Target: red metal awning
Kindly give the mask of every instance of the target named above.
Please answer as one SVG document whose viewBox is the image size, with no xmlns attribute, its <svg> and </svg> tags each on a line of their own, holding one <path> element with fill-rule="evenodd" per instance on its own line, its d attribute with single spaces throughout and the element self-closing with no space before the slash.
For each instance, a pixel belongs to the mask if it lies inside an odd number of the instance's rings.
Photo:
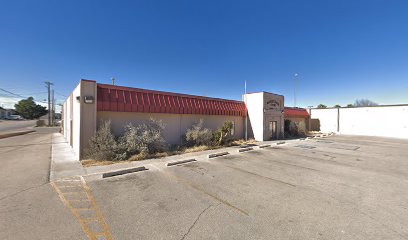
<svg viewBox="0 0 408 240">
<path fill-rule="evenodd" d="M 285 107 L 284 110 L 284 117 L 287 118 L 293 117 L 302 118 L 309 118 L 309 114 L 306 109 L 301 108 L 297 108 Z"/>
<path fill-rule="evenodd" d="M 103 84 L 97 84 L 97 111 L 129 112 L 160 113 L 187 114 L 218 115 L 245 116 L 247 111 L 244 102 L 238 101 L 181 94 L 157 91 L 142 89 L 125 87 Z"/>
</svg>

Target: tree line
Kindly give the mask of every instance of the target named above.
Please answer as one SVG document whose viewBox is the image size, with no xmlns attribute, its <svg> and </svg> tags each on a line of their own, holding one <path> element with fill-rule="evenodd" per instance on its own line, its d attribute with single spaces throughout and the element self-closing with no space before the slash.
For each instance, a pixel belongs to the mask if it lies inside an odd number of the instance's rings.
<svg viewBox="0 0 408 240">
<path fill-rule="evenodd" d="M 354 104 L 348 104 L 345 106 L 343 107 L 363 107 L 378 106 L 378 103 L 375 102 L 368 99 L 357 99 Z M 321 104 L 320 104 L 316 107 L 319 108 L 327 108 L 327 105 Z M 337 104 L 332 107 L 334 108 L 339 108 L 343 106 Z"/>
</svg>

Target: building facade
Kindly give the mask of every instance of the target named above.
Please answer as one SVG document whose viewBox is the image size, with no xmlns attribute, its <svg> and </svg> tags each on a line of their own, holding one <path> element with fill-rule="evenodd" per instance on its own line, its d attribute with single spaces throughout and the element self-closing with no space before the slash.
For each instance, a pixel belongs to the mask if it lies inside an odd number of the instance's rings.
<svg viewBox="0 0 408 240">
<path fill-rule="evenodd" d="M 91 80 L 81 80 L 77 86 L 63 104 L 62 113 L 62 131 L 66 139 L 75 151 L 78 159 L 82 159 L 85 155 L 90 139 L 103 121 L 110 121 L 113 132 L 117 136 L 122 134 L 126 125 L 130 123 L 134 125 L 146 123 L 152 118 L 163 121 L 165 127 L 163 135 L 168 144 L 182 145 L 182 137 L 187 130 L 202 119 L 205 127 L 214 131 L 221 127 L 225 121 L 233 122 L 233 137 L 237 139 L 250 138 L 260 141 L 275 139 L 280 139 L 284 137 L 284 96 L 266 92 L 243 94 L 243 101 L 239 101 L 182 94 L 103 84 L 99 84 Z"/>
</svg>

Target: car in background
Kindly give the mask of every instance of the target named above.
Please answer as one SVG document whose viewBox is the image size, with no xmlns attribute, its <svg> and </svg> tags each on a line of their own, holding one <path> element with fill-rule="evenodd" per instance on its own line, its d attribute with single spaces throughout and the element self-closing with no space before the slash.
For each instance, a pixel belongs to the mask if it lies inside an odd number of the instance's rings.
<svg viewBox="0 0 408 240">
<path fill-rule="evenodd" d="M 9 120 L 24 120 L 24 118 L 23 118 L 19 115 L 10 115 L 6 118 Z"/>
</svg>

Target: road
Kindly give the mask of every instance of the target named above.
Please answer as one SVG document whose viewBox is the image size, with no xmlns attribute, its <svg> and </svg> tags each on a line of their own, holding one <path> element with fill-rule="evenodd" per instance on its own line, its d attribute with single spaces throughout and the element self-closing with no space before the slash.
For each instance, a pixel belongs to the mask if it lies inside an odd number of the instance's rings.
<svg viewBox="0 0 408 240">
<path fill-rule="evenodd" d="M 34 127 L 36 122 L 36 120 L 0 120 L 0 133 L 3 132 L 7 132 L 15 130 L 25 129 L 30 127 Z"/>
<path fill-rule="evenodd" d="M 4 240 L 37 239 L 48 239 L 53 240 L 58 239 L 86 239 L 79 226 L 68 209 L 63 204 L 49 182 L 50 155 L 51 153 L 51 133 L 58 130 L 54 128 L 38 128 L 36 133 L 2 139 L 0 141 L 0 239 Z"/>
</svg>

